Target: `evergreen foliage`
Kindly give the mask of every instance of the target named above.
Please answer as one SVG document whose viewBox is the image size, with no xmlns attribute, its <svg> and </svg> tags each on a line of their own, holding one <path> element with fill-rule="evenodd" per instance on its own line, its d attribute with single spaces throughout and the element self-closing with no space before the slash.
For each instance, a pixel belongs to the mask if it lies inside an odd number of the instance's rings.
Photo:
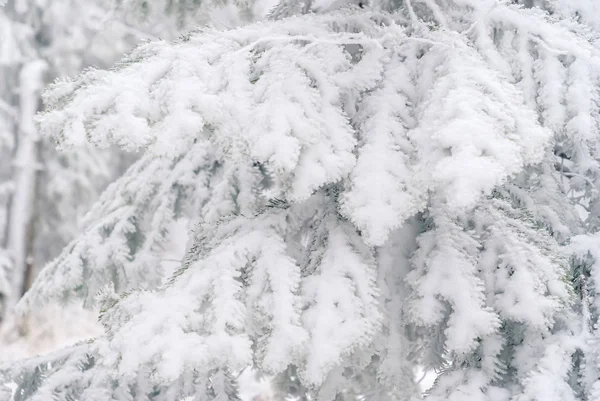
<svg viewBox="0 0 600 401">
<path fill-rule="evenodd" d="M 88 216 L 85 232 L 45 269 L 20 305 L 23 314 L 47 302 L 83 302 L 90 307 L 99 304 L 106 335 L 48 355 L 0 367 L 5 380 L 17 384 L 14 400 L 238 400 L 234 375 L 250 366 L 277 379 L 281 391 L 324 401 L 337 399 L 406 400 L 422 396 L 414 370 L 421 366 L 439 374 L 425 397 L 432 400 L 545 401 L 595 400 L 600 395 L 596 289 L 600 284 L 598 243 L 598 137 L 600 51 L 593 2 L 548 1 L 427 0 L 296 3 L 284 0 L 264 20 L 233 29 L 202 27 L 174 42 L 156 41 L 141 45 L 111 70 L 90 69 L 75 78 L 56 81 L 44 95 L 48 110 L 39 117 L 41 132 L 69 150 L 90 143 L 100 147 L 116 146 L 145 153 L 102 197 Z M 193 221 L 184 261 L 172 275 L 160 267 L 171 221 Z M 226 2 L 225 6 L 252 8 L 252 3 Z"/>
</svg>

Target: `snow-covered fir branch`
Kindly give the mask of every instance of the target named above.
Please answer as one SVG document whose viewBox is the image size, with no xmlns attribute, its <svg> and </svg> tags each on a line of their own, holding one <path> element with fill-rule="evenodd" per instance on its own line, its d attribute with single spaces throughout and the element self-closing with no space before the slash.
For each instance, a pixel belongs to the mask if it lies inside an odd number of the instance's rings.
<svg viewBox="0 0 600 401">
<path fill-rule="evenodd" d="M 268 14 L 268 20 L 236 28 L 202 27 L 175 41 L 154 41 L 141 45 L 111 70 L 91 69 L 74 78 L 57 81 L 44 95 L 49 110 L 39 116 L 40 130 L 68 150 L 90 143 L 141 151 L 145 154 L 106 191 L 86 219 L 84 233 L 47 266 L 19 306 L 25 315 L 46 302 L 82 302 L 91 309 L 99 304 L 106 335 L 50 355 L 0 367 L 5 380 L 18 385 L 18 400 L 238 399 L 234 376 L 249 366 L 276 378 L 282 388 L 295 382 L 313 399 L 407 400 L 422 396 L 415 373 L 417 366 L 436 371 L 439 377 L 424 397 L 440 400 L 593 400 L 599 393 L 595 287 L 598 282 L 598 121 L 600 57 L 592 3 L 558 1 L 509 2 L 465 0 L 375 1 L 354 4 L 283 1 Z M 161 265 L 174 221 L 192 222 L 185 258 L 173 273 Z M 252 10 L 249 1 L 235 6 Z"/>
</svg>

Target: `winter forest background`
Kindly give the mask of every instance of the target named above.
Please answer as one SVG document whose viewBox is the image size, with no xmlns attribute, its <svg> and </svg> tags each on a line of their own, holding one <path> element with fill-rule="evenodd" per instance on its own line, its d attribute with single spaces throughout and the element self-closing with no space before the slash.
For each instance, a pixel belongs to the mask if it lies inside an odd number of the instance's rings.
<svg viewBox="0 0 600 401">
<path fill-rule="evenodd" d="M 236 401 L 240 400 L 365 401 L 600 401 L 600 244 L 600 0 L 0 0 L 0 401 Z"/>
</svg>

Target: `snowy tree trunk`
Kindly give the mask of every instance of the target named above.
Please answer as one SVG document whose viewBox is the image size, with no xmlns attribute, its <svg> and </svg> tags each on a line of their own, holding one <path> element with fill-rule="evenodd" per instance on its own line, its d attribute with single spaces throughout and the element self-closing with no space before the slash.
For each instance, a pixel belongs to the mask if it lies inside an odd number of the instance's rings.
<svg viewBox="0 0 600 401">
<path fill-rule="evenodd" d="M 27 260 L 33 238 L 31 227 L 35 201 L 39 138 L 34 122 L 34 117 L 40 107 L 40 93 L 44 86 L 44 77 L 47 66 L 46 62 L 38 59 L 26 63 L 20 72 L 19 105 L 20 115 L 17 142 L 17 149 L 14 162 L 15 174 L 15 190 L 10 210 L 8 233 L 8 248 L 13 258 L 12 289 L 11 298 L 8 303 L 9 307 L 13 307 L 24 292 L 26 277 L 29 269 Z"/>
</svg>

